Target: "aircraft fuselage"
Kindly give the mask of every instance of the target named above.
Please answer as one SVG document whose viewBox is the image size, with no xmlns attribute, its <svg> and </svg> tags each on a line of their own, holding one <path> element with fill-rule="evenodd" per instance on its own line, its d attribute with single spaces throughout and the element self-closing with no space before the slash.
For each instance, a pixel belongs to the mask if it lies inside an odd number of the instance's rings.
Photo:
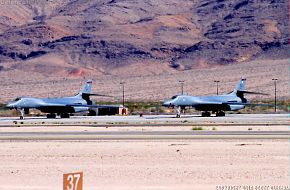
<svg viewBox="0 0 290 190">
<path fill-rule="evenodd" d="M 177 96 L 173 99 L 167 101 L 163 103 L 164 106 L 175 107 L 179 106 L 184 108 L 187 107 L 192 107 L 199 111 L 211 111 L 215 112 L 220 111 L 232 111 L 242 109 L 246 106 L 242 105 L 234 105 L 234 103 L 242 103 L 242 99 L 236 96 L 237 95 L 225 94 L 227 95 L 206 96 L 195 96 L 181 95 Z M 229 103 L 233 103 L 232 105 Z M 227 104 L 224 103 L 226 102 Z"/>
<path fill-rule="evenodd" d="M 47 113 L 73 113 L 77 112 L 88 111 L 88 107 L 79 107 L 63 106 L 65 105 L 74 104 L 83 105 L 87 105 L 87 102 L 83 99 L 77 97 L 73 97 L 53 98 L 41 98 L 25 97 L 21 97 L 23 98 L 18 98 L 18 100 L 11 102 L 7 105 L 8 108 L 13 109 L 13 108 L 18 109 L 26 109 L 33 108 L 38 109 L 42 112 Z"/>
</svg>

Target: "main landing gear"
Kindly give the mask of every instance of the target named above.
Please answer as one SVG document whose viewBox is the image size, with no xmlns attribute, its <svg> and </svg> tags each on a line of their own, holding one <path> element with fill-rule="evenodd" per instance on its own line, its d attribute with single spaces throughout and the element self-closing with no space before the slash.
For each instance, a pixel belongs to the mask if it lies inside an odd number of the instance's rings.
<svg viewBox="0 0 290 190">
<path fill-rule="evenodd" d="M 203 112 L 202 113 L 202 117 L 210 117 L 211 115 L 211 113 L 207 111 Z"/>
<path fill-rule="evenodd" d="M 60 118 L 70 118 L 70 114 L 68 113 L 61 113 L 59 114 Z M 47 113 L 47 118 L 51 119 L 55 119 L 57 115 L 54 113 L 49 113 L 48 115 Z"/>
<path fill-rule="evenodd" d="M 51 119 L 55 119 L 57 115 L 54 113 L 49 113 L 48 115 L 47 113 L 47 118 Z M 60 118 L 70 118 L 70 117 L 69 113 L 60 113 Z"/>
<path fill-rule="evenodd" d="M 225 112 L 221 111 L 217 111 L 219 112 L 216 112 L 216 117 L 224 117 L 225 116 Z"/>
<path fill-rule="evenodd" d="M 95 110 L 89 110 L 88 114 L 86 115 L 91 116 L 96 116 L 97 114 Z"/>
<path fill-rule="evenodd" d="M 50 114 L 47 114 L 47 118 L 54 119 L 56 118 L 56 114 L 52 113 L 48 113 Z"/>
<path fill-rule="evenodd" d="M 223 111 L 217 111 L 216 113 L 216 117 L 221 117 L 225 116 L 225 112 Z M 212 114 L 208 111 L 204 111 L 206 112 L 202 112 L 202 117 L 210 117 L 211 115 Z"/>
<path fill-rule="evenodd" d="M 70 118 L 70 117 L 69 113 L 61 113 L 60 116 L 62 118 Z"/>
</svg>

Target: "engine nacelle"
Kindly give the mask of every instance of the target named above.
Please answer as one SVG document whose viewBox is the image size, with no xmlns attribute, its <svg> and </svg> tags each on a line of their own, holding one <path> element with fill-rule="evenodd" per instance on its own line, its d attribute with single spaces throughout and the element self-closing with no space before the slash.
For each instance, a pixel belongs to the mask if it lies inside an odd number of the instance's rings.
<svg viewBox="0 0 290 190">
<path fill-rule="evenodd" d="M 89 108 L 87 107 L 74 107 L 74 111 L 77 112 L 84 112 L 89 110 Z"/>
<path fill-rule="evenodd" d="M 233 111 L 239 110 L 245 108 L 245 105 L 229 105 L 232 112 Z"/>
</svg>

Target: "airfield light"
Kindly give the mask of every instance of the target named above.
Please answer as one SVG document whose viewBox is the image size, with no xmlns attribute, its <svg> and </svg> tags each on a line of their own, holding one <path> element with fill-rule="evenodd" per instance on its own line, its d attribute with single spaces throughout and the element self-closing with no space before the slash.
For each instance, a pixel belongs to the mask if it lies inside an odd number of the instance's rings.
<svg viewBox="0 0 290 190">
<path fill-rule="evenodd" d="M 183 95 L 184 91 L 183 87 L 184 89 L 184 82 L 186 81 L 182 80 L 184 81 L 179 81 L 179 82 L 181 85 L 181 95 Z"/>
<path fill-rule="evenodd" d="M 125 83 L 126 82 L 122 82 L 120 83 L 122 86 L 122 101 L 123 109 L 125 109 L 125 85 L 124 87 Z"/>
<path fill-rule="evenodd" d="M 218 96 L 219 92 L 218 89 L 219 91 L 218 87 L 219 89 L 218 83 L 221 81 L 218 80 L 213 81 L 216 83 L 216 92 Z"/>
<path fill-rule="evenodd" d="M 275 106 L 275 113 L 277 110 L 277 91 L 276 84 L 278 80 L 277 78 L 273 78 L 272 81 L 274 81 L 274 91 L 275 97 L 274 101 L 276 102 L 274 102 Z"/>
</svg>

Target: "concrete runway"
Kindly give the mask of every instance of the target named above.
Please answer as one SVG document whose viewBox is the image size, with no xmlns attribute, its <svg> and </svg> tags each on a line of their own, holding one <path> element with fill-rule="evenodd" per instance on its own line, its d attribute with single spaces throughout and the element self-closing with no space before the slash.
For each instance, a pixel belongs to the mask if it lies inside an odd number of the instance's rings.
<svg viewBox="0 0 290 190">
<path fill-rule="evenodd" d="M 191 139 L 278 139 L 290 139 L 289 124 L 289 118 L 287 114 L 230 114 L 225 117 L 202 117 L 195 115 L 185 115 L 180 118 L 176 118 L 172 115 L 146 115 L 142 117 L 136 116 L 101 116 L 91 117 L 75 116 L 68 119 L 49 119 L 42 117 L 29 117 L 24 120 L 20 120 L 17 118 L 0 118 L 0 140 L 161 140 L 172 139 L 176 140 Z M 203 131 L 192 130 L 192 127 L 203 127 Z M 218 126 L 218 131 L 211 129 Z M 255 130 L 251 129 L 256 126 Z"/>
<path fill-rule="evenodd" d="M 66 131 L 64 132 L 0 132 L 0 140 L 86 140 L 149 140 L 174 140 L 215 139 L 290 139 L 290 131 L 143 131 L 145 132 L 137 131 L 74 131 Z"/>
<path fill-rule="evenodd" d="M 198 115 L 184 115 L 180 118 L 177 118 L 173 115 L 144 115 L 143 117 L 135 116 L 96 116 L 92 117 L 82 116 L 74 116 L 68 119 L 48 119 L 44 117 L 27 117 L 23 120 L 21 120 L 17 117 L 6 117 L 0 118 L 0 127 L 11 127 L 20 125 L 23 126 L 209 126 L 218 126 L 223 125 L 227 126 L 236 125 L 241 126 L 245 125 L 246 126 L 259 125 L 263 126 L 268 125 L 281 125 L 288 126 L 290 120 L 288 114 L 228 114 L 224 117 L 202 117 Z"/>
</svg>

